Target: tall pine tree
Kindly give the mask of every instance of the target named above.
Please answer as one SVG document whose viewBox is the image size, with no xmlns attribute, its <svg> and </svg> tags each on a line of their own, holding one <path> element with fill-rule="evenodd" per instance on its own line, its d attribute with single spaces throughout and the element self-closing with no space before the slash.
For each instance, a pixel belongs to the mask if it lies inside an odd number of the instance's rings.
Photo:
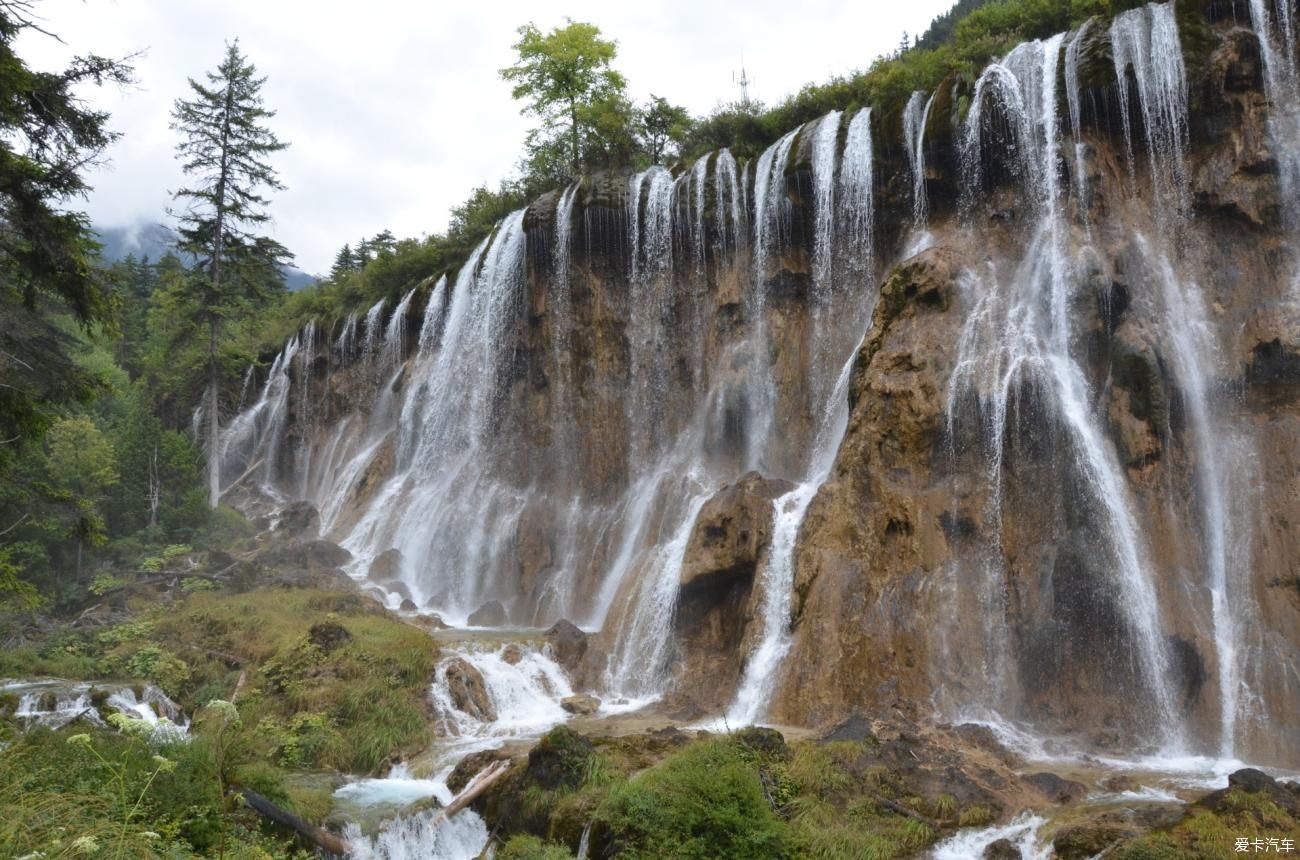
<svg viewBox="0 0 1300 860">
<path fill-rule="evenodd" d="M 284 189 L 267 158 L 286 147 L 263 123 L 276 114 L 263 106 L 261 89 L 267 78 L 256 77 L 256 69 L 239 50 L 238 41 L 228 45 L 225 56 L 215 73 L 206 73 L 207 85 L 189 79 L 192 99 L 177 99 L 172 112 L 172 128 L 183 135 L 176 149 L 191 184 L 173 194 L 186 208 L 176 214 L 182 248 L 197 257 L 196 306 L 200 322 L 208 329 L 208 358 L 205 415 L 207 435 L 209 504 L 218 506 L 220 493 L 220 373 L 218 349 L 223 323 L 243 314 L 261 298 L 290 254 L 281 244 L 254 232 L 269 220 L 262 191 Z"/>
</svg>

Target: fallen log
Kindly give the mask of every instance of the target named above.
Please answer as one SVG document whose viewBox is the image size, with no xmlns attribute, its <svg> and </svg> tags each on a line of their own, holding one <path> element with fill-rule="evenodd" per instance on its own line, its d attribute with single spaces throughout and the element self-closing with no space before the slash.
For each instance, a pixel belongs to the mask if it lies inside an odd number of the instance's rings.
<svg viewBox="0 0 1300 860">
<path fill-rule="evenodd" d="M 507 759 L 497 761 L 480 771 L 452 801 L 441 810 L 435 821 L 437 823 L 450 818 L 467 807 L 503 776 L 509 768 L 511 762 Z"/>
<path fill-rule="evenodd" d="M 922 823 L 934 830 L 937 834 L 944 827 L 939 821 L 930 818 L 903 805 L 883 796 L 876 792 L 868 790 L 866 793 L 877 803 L 892 811 Z"/>
<path fill-rule="evenodd" d="M 247 788 L 234 789 L 244 800 L 250 808 L 274 822 L 290 829 L 315 846 L 334 855 L 343 856 L 349 853 L 351 849 L 347 842 L 335 834 L 302 819 L 277 806 L 260 794 Z"/>
</svg>

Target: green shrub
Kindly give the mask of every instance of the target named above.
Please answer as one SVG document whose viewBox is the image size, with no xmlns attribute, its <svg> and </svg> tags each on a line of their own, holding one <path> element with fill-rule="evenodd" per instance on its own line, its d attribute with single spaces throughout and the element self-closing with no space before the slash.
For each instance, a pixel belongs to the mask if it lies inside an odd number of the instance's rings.
<svg viewBox="0 0 1300 860">
<path fill-rule="evenodd" d="M 777 857 L 783 853 L 785 842 L 782 824 L 768 807 L 756 768 L 747 762 L 738 745 L 728 739 L 699 742 L 625 783 L 615 786 L 596 814 L 596 822 L 608 833 L 616 846 L 627 858 L 736 858 Z"/>
<path fill-rule="evenodd" d="M 546 842 L 534 836 L 528 835 L 520 835 L 510 839 L 496 854 L 497 860 L 570 860 L 574 856 L 564 846 L 550 842 Z"/>
</svg>

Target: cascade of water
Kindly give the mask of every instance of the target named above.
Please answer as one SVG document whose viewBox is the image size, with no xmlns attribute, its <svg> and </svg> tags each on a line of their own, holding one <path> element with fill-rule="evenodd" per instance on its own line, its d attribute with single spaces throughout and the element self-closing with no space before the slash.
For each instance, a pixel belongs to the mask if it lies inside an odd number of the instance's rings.
<svg viewBox="0 0 1300 860">
<path fill-rule="evenodd" d="M 654 346 L 668 337 L 674 296 L 665 281 L 672 273 L 674 255 L 673 178 L 666 169 L 656 166 L 632 178 L 629 202 L 630 243 L 632 266 L 631 330 L 638 339 L 631 344 L 631 396 L 627 403 L 628 410 L 651 417 L 649 421 L 630 425 L 635 428 L 629 455 L 632 464 L 643 464 L 651 460 L 666 429 L 662 411 L 667 397 L 668 369 L 664 352 Z M 644 215 L 640 215 L 640 189 L 648 178 Z M 629 413 L 629 421 L 637 417 Z"/>
<path fill-rule="evenodd" d="M 356 343 L 356 333 L 358 325 L 358 315 L 354 312 L 348 315 L 339 336 L 334 345 L 334 350 L 337 354 L 337 364 L 344 367 L 350 362 Z"/>
<path fill-rule="evenodd" d="M 824 303 L 828 297 L 826 292 L 830 289 L 832 256 L 835 240 L 834 220 L 835 208 L 835 182 L 837 140 L 841 117 L 841 111 L 832 111 L 819 121 L 813 132 L 811 160 L 814 183 L 815 226 L 813 260 L 814 303 Z"/>
<path fill-rule="evenodd" d="M 406 346 L 407 316 L 411 302 L 416 290 L 412 289 L 404 295 L 395 309 L 386 326 L 383 341 L 383 368 L 390 370 L 398 366 L 402 361 L 405 355 Z"/>
<path fill-rule="evenodd" d="M 829 302 L 823 314 L 815 314 L 815 362 L 808 372 L 813 381 L 813 408 L 817 417 L 806 476 L 793 490 L 774 501 L 772 538 L 762 579 L 762 637 L 748 660 L 727 717 L 729 724 L 751 724 L 762 717 L 779 677 L 779 669 L 792 644 L 789 629 L 796 569 L 795 552 L 799 531 L 812 500 L 829 475 L 848 425 L 848 389 L 857 351 L 874 307 L 874 296 L 870 291 L 844 290 L 831 282 L 818 286 Z M 873 218 L 873 160 L 869 109 L 863 109 L 851 120 L 839 168 L 838 197 L 846 230 L 848 257 L 858 265 L 851 266 L 847 282 L 857 287 L 860 278 L 871 273 L 871 234 Z M 840 116 L 836 113 L 823 120 L 817 134 L 813 156 L 814 195 L 819 207 L 817 246 L 831 255 L 835 237 L 833 211 L 820 218 L 820 202 L 830 197 L 835 178 L 826 162 L 833 162 L 835 137 L 823 130 L 829 125 L 838 130 Z M 841 369 L 832 386 L 820 384 L 821 368 L 838 364 Z M 834 273 L 828 264 L 824 277 L 832 281 Z"/>
<path fill-rule="evenodd" d="M 976 305 L 967 317 L 949 390 L 949 433 L 959 397 L 973 393 L 986 411 L 991 494 L 990 521 L 1000 522 L 1004 455 L 1009 405 L 1023 385 L 1034 385 L 1053 402 L 1075 455 L 1073 465 L 1103 512 L 1119 589 L 1144 680 L 1157 710 L 1154 728 L 1173 744 L 1181 742 L 1181 723 L 1174 705 L 1155 592 L 1117 456 L 1098 425 L 1082 368 L 1070 351 L 1068 301 L 1077 279 L 1066 242 L 1066 225 L 1060 203 L 1056 76 L 1063 35 L 1020 45 L 1002 61 L 987 68 L 977 83 L 964 140 L 968 195 L 973 195 L 982 178 L 981 124 L 989 104 L 998 108 L 1015 135 L 1012 157 L 1038 218 L 1026 256 L 1008 284 L 997 278 L 981 287 Z M 981 579 L 981 602 L 990 620 L 984 668 L 996 700 L 1003 696 L 1009 680 L 1004 570 L 996 561 Z"/>
<path fill-rule="evenodd" d="M 934 860 L 965 860 L 986 856 L 986 849 L 995 842 L 1003 840 L 1012 842 L 1018 850 L 1018 855 L 1025 860 L 1048 860 L 1055 855 L 1050 842 L 1039 839 L 1038 832 L 1047 822 L 1043 817 L 1023 812 L 1009 823 L 981 828 L 967 828 L 935 845 L 929 856 Z"/>
<path fill-rule="evenodd" d="M 559 460 L 567 466 L 571 464 L 574 438 L 573 366 L 571 348 L 571 341 L 574 325 L 570 287 L 570 267 L 573 206 L 580 186 L 580 182 L 575 182 L 561 194 L 556 206 L 551 288 L 548 300 L 548 312 L 551 322 L 552 351 L 555 364 L 555 392 L 552 423 L 556 425 L 553 447 Z"/>
<path fill-rule="evenodd" d="M 1187 209 L 1185 168 L 1183 153 L 1188 134 L 1186 77 L 1173 1 L 1141 7 L 1118 14 L 1111 23 L 1110 34 L 1124 134 L 1131 167 L 1133 156 L 1128 70 L 1132 70 L 1147 146 L 1147 154 L 1151 164 L 1157 204 L 1174 213 L 1182 213 Z"/>
<path fill-rule="evenodd" d="M 525 248 L 524 209 L 506 218 L 491 237 L 479 246 L 458 276 L 446 313 L 441 348 L 427 358 L 420 372 L 424 384 L 402 405 L 398 460 L 403 469 L 392 476 L 344 541 L 362 566 L 390 547 L 401 551 L 404 571 L 418 575 L 407 583 L 418 604 L 437 599 L 452 621 L 461 620 L 480 603 L 483 595 L 498 593 L 500 569 L 523 502 L 517 494 L 497 485 L 482 465 L 493 460 L 487 453 L 495 436 L 493 416 L 509 380 L 514 359 L 511 333 L 521 314 Z M 430 579 L 419 574 L 432 568 L 441 572 Z"/>
<path fill-rule="evenodd" d="M 872 275 L 874 268 L 874 172 L 871 115 L 871 108 L 863 108 L 856 113 L 850 121 L 840 167 L 838 197 L 845 239 L 845 249 L 850 274 L 855 278 Z"/>
<path fill-rule="evenodd" d="M 240 394 L 236 410 L 236 414 L 243 412 L 247 404 L 248 395 L 252 390 L 255 380 L 255 366 L 251 363 L 246 371 L 242 381 Z"/>
<path fill-rule="evenodd" d="M 928 198 L 925 177 L 925 160 L 924 137 L 934 99 L 934 93 L 927 97 L 923 92 L 914 91 L 904 109 L 903 120 L 906 152 L 912 177 L 913 189 L 913 220 L 915 228 L 926 229 L 928 218 Z"/>
<path fill-rule="evenodd" d="M 718 239 L 718 257 L 722 257 L 736 252 L 744 236 L 744 213 L 741 197 L 741 189 L 737 163 L 728 149 L 723 149 L 718 152 L 715 164 L 715 215 Z"/>
<path fill-rule="evenodd" d="M 792 490 L 775 500 L 771 543 L 763 577 L 762 636 L 754 652 L 749 656 L 733 702 L 728 711 L 727 722 L 733 725 L 749 725 L 761 718 L 769 703 L 778 678 L 780 667 L 792 643 L 789 629 L 796 569 L 795 554 L 798 535 L 809 506 L 829 474 L 847 426 L 848 416 L 848 386 L 855 358 L 844 364 L 833 394 L 828 400 L 821 420 L 810 476 Z"/>
<path fill-rule="evenodd" d="M 261 470 L 265 487 L 270 489 L 273 482 L 279 449 L 286 425 L 290 390 L 289 370 L 299 350 L 299 337 L 295 335 L 273 362 L 265 384 L 257 402 L 249 409 L 234 418 L 221 437 L 220 458 L 223 467 L 222 481 L 244 477 L 245 471 L 257 465 L 253 459 L 260 452 L 264 455 Z"/>
<path fill-rule="evenodd" d="M 1243 691 L 1238 661 L 1237 627 L 1233 610 L 1237 591 L 1229 577 L 1229 520 L 1226 475 L 1222 464 L 1221 437 L 1212 421 L 1207 381 L 1213 378 L 1218 353 L 1208 325 L 1199 287 L 1179 281 L 1167 256 L 1159 252 L 1140 234 L 1137 239 L 1145 259 L 1154 261 L 1154 280 L 1158 282 L 1175 368 L 1188 414 L 1188 427 L 1194 443 L 1202 512 L 1205 562 L 1211 600 L 1211 613 L 1217 658 L 1221 731 L 1219 754 L 1226 759 L 1234 758 L 1239 700 Z"/>
<path fill-rule="evenodd" d="M 1093 19 L 1086 20 L 1070 39 L 1066 49 L 1065 72 L 1066 95 L 1074 147 L 1073 171 L 1075 180 L 1076 205 L 1081 217 L 1086 221 L 1087 204 L 1086 199 L 1087 184 L 1086 167 L 1086 147 L 1083 138 L 1079 66 L 1080 52 L 1085 40 L 1088 36 Z"/>
<path fill-rule="evenodd" d="M 374 837 L 366 837 L 358 825 L 350 824 L 343 835 L 351 848 L 348 860 L 427 860 L 432 857 L 441 860 L 478 860 L 490 838 L 485 822 L 476 812 L 467 809 L 447 820 L 437 809 L 429 809 L 411 816 L 397 818 L 385 823 Z"/>
<path fill-rule="evenodd" d="M 1279 168 L 1279 184 L 1284 216 L 1291 227 L 1300 224 L 1300 107 L 1300 72 L 1297 68 L 1295 17 L 1291 0 L 1276 0 L 1276 20 L 1271 13 L 1269 0 L 1250 0 L 1250 10 L 1253 27 L 1259 41 L 1266 96 L 1270 104 L 1269 128 L 1272 145 Z M 1293 293 L 1300 296 L 1300 268 L 1294 279 Z"/>
<path fill-rule="evenodd" d="M 362 353 L 364 359 L 368 364 L 375 358 L 377 347 L 381 344 L 383 334 L 380 323 L 386 303 L 386 299 L 379 299 L 367 312 L 364 319 L 364 336 Z"/>
<path fill-rule="evenodd" d="M 423 359 L 437 348 L 446 306 L 446 296 L 448 289 L 448 281 L 445 274 L 439 278 L 430 291 L 421 326 L 417 350 L 418 358 Z"/>
<path fill-rule="evenodd" d="M 705 196 L 708 172 L 709 155 L 704 155 L 697 159 L 690 174 L 690 184 L 693 200 L 693 212 L 690 220 L 692 236 L 692 243 L 697 276 L 704 277 L 706 262 L 706 225 Z M 720 192 L 719 188 L 715 187 L 715 200 Z"/>
<path fill-rule="evenodd" d="M 748 393 L 748 418 L 746 422 L 745 461 L 748 468 L 766 472 L 765 451 L 770 439 L 776 399 L 775 384 L 768 358 L 766 311 L 768 256 L 773 248 L 781 245 L 789 236 L 790 203 L 786 174 L 791 150 L 803 126 L 783 136 L 762 154 L 757 164 L 754 183 L 753 258 L 753 283 L 745 299 L 745 312 L 748 321 L 753 384 Z"/>
<path fill-rule="evenodd" d="M 680 584 L 680 572 L 692 531 L 699 512 L 711 494 L 694 475 L 687 481 L 697 484 L 686 513 L 661 548 L 655 553 L 647 570 L 638 581 L 632 603 L 637 609 L 626 622 L 606 672 L 606 686 L 624 697 L 643 700 L 654 699 L 662 689 L 666 658 L 672 646 L 671 626 Z"/>
<path fill-rule="evenodd" d="M 1188 417 L 1188 426 L 1196 456 L 1195 466 L 1202 521 L 1203 552 L 1218 669 L 1220 725 L 1220 756 L 1234 757 L 1242 687 L 1235 606 L 1242 589 L 1234 588 L 1229 575 L 1228 549 L 1232 530 L 1221 431 L 1214 422 L 1207 383 L 1216 373 L 1218 358 L 1199 287 L 1176 276 L 1168 251 L 1160 252 L 1141 234 L 1136 238 L 1146 260 L 1152 261 L 1153 278 L 1159 285 L 1170 349 Z M 1117 77 L 1123 83 L 1129 64 L 1132 68 L 1146 132 L 1152 184 L 1161 215 L 1170 201 L 1176 206 L 1175 216 L 1185 211 L 1188 194 L 1184 155 L 1188 129 L 1186 81 L 1172 3 L 1132 11 L 1116 18 L 1111 30 Z M 1286 118 L 1285 108 L 1272 116 Z M 1277 64 L 1285 75 L 1286 62 Z"/>
<path fill-rule="evenodd" d="M 296 422 L 305 432 L 301 433 L 299 443 L 294 453 L 295 461 L 295 471 L 299 478 L 298 497 L 305 496 L 312 464 L 312 448 L 307 442 L 315 418 L 311 394 L 313 373 L 312 369 L 316 354 L 318 329 L 315 320 L 310 320 L 301 333 L 302 343 L 297 355 L 296 370 L 298 381 L 298 398 Z"/>
</svg>

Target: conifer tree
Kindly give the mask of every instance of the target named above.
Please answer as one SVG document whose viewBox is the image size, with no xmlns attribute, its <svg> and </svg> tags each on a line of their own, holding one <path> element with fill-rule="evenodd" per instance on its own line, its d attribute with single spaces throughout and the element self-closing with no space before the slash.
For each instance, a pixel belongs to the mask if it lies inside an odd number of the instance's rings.
<svg viewBox="0 0 1300 860">
<path fill-rule="evenodd" d="M 261 89 L 267 79 L 257 77 L 255 68 L 240 51 L 237 40 L 227 46 L 225 56 L 215 73 L 206 73 L 206 85 L 190 79 L 191 99 L 177 99 L 172 112 L 172 128 L 183 135 L 176 148 L 191 184 L 172 195 L 186 207 L 177 214 L 182 248 L 198 259 L 196 283 L 198 315 L 208 334 L 208 360 L 205 408 L 209 501 L 216 508 L 220 493 L 220 375 L 218 348 L 223 323 L 246 312 L 265 293 L 289 255 L 284 246 L 254 232 L 269 220 L 262 191 L 284 189 L 268 157 L 287 147 L 263 124 L 276 113 L 264 107 Z"/>
<path fill-rule="evenodd" d="M 356 263 L 354 255 L 350 245 L 345 244 L 336 256 L 335 260 L 330 273 L 331 278 L 336 280 L 342 275 L 356 268 Z"/>
</svg>

